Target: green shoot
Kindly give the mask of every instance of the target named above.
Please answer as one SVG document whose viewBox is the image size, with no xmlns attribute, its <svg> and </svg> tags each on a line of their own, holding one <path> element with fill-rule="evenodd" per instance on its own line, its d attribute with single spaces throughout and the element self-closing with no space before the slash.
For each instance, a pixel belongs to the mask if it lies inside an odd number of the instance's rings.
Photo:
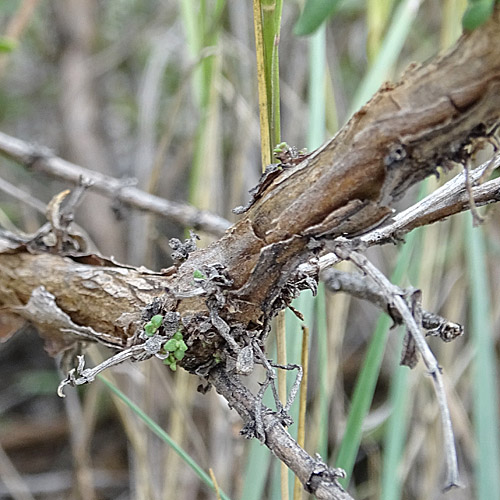
<svg viewBox="0 0 500 500">
<path fill-rule="evenodd" d="M 196 269 L 193 273 L 193 278 L 198 279 L 206 279 L 206 277 L 200 270 Z"/>
<path fill-rule="evenodd" d="M 153 336 L 161 326 L 163 320 L 163 316 L 159 314 L 152 317 L 149 322 L 145 325 L 144 329 L 145 333 L 149 336 Z"/>
<path fill-rule="evenodd" d="M 184 342 L 182 333 L 179 331 L 177 331 L 172 338 L 167 341 L 164 345 L 164 350 L 170 353 L 169 355 L 163 362 L 170 367 L 172 371 L 176 371 L 177 366 L 177 362 L 183 359 L 188 348 L 185 342 Z"/>
</svg>

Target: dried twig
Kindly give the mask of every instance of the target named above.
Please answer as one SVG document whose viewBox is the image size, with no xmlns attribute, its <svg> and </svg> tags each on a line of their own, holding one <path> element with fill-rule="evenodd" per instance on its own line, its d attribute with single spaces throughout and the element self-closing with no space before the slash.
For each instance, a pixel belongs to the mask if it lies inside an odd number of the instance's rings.
<svg viewBox="0 0 500 500">
<path fill-rule="evenodd" d="M 230 225 L 227 220 L 207 211 L 199 210 L 192 206 L 186 204 L 173 202 L 145 192 L 130 185 L 126 182 L 100 173 L 83 168 L 56 156 L 46 149 L 23 141 L 0 132 L 0 153 L 25 166 L 44 173 L 58 179 L 77 184 L 82 176 L 90 180 L 93 184 L 91 189 L 132 207 L 160 215 L 184 226 L 205 231 L 216 236 L 221 236 Z"/>
<path fill-rule="evenodd" d="M 2 178 L 0 176 L 0 190 L 12 197 L 25 204 L 31 207 L 40 213 L 45 214 L 46 205 L 36 198 L 31 194 L 26 192 Z"/>
<path fill-rule="evenodd" d="M 395 322 L 401 323 L 402 319 L 398 311 L 391 308 L 391 304 L 387 302 L 387 297 L 373 281 L 362 275 L 357 273 L 350 273 L 332 268 L 329 268 L 322 271 L 320 277 L 331 292 L 345 292 L 357 298 L 369 301 L 390 315 Z M 422 327 L 427 330 L 427 335 L 436 336 L 446 342 L 453 340 L 463 334 L 463 326 L 457 323 L 450 321 L 435 313 L 423 310 L 422 313 Z M 401 291 L 401 295 L 404 295 L 404 291 Z"/>
<path fill-rule="evenodd" d="M 262 424 L 265 435 L 265 444 L 272 450 L 276 457 L 285 463 L 297 476 L 307 491 L 314 494 L 318 500 L 352 500 L 351 496 L 346 492 L 338 482 L 338 478 L 344 477 L 344 471 L 328 467 L 319 456 L 311 457 L 290 435 L 282 424 L 279 417 L 266 409 L 258 400 L 241 382 L 239 378 L 231 376 L 222 366 L 218 366 L 210 371 L 208 379 L 215 388 L 227 401 L 229 405 L 237 411 L 246 424 L 242 433 L 253 437 L 257 407 L 262 415 Z"/>
<path fill-rule="evenodd" d="M 342 259 L 349 259 L 375 282 L 386 296 L 389 303 L 398 310 L 411 335 L 416 346 L 422 357 L 428 371 L 432 378 L 441 415 L 444 439 L 447 468 L 447 476 L 444 490 L 459 486 L 459 478 L 456 452 L 452 424 L 441 373 L 441 369 L 434 355 L 427 344 L 418 324 L 403 297 L 399 288 L 394 286 L 365 256 L 353 251 L 351 252 L 340 246 L 334 252 Z"/>
<path fill-rule="evenodd" d="M 460 173 L 420 201 L 395 216 L 387 223 L 366 233 L 359 238 L 362 243 L 370 246 L 394 241 L 415 228 L 442 220 L 450 216 L 470 209 L 470 198 L 467 189 L 467 175 L 465 171 Z M 476 205 L 479 206 L 495 202 L 500 199 L 500 182 L 498 178 L 486 182 L 479 186 L 473 186 L 487 170 L 492 171 L 500 166 L 500 154 L 468 173 L 472 185 L 471 192 Z"/>
</svg>

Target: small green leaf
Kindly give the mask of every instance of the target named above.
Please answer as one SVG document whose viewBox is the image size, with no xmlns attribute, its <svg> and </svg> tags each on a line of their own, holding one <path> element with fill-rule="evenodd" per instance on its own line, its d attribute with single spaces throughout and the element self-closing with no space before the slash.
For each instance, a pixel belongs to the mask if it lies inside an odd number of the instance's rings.
<svg viewBox="0 0 500 500">
<path fill-rule="evenodd" d="M 178 342 L 180 342 L 174 338 L 169 339 L 164 345 L 164 349 L 167 351 L 171 352 L 176 350 L 178 346 Z"/>
<path fill-rule="evenodd" d="M 179 350 L 183 352 L 187 351 L 188 347 L 187 346 L 183 340 L 180 340 L 178 343 L 177 351 L 178 350 Z"/>
<path fill-rule="evenodd" d="M 302 13 L 297 22 L 294 28 L 294 34 L 300 36 L 309 35 L 316 31 L 320 26 L 335 10 L 339 3 L 339 0 L 307 0 Z"/>
<path fill-rule="evenodd" d="M 18 44 L 18 42 L 14 39 L 7 37 L 0 37 L 0 52 L 3 53 L 9 53 L 13 51 L 17 48 Z"/>
<path fill-rule="evenodd" d="M 175 358 L 180 361 L 181 360 L 184 358 L 185 354 L 186 353 L 180 350 L 176 350 L 174 353 Z"/>
<path fill-rule="evenodd" d="M 197 268 L 193 273 L 193 277 L 196 279 L 206 279 L 205 275 L 199 270 Z"/>
<path fill-rule="evenodd" d="M 471 31 L 477 28 L 486 22 L 491 16 L 493 9 L 494 0 L 482 0 L 471 4 L 470 1 L 466 11 L 462 19 L 462 25 L 464 30 Z"/>
<path fill-rule="evenodd" d="M 162 362 L 170 367 L 172 371 L 176 371 L 176 363 L 177 361 L 175 357 L 171 354 Z"/>
<path fill-rule="evenodd" d="M 177 331 L 173 336 L 174 339 L 179 340 L 183 340 L 183 336 L 181 332 L 179 331 Z"/>
<path fill-rule="evenodd" d="M 154 327 L 158 329 L 161 325 L 163 320 L 163 316 L 159 314 L 152 317 L 149 323 L 153 325 Z"/>
<path fill-rule="evenodd" d="M 145 331 L 147 335 L 151 336 L 154 335 L 158 328 L 157 328 L 153 325 L 151 323 L 147 323 L 144 328 Z"/>
<path fill-rule="evenodd" d="M 273 150 L 274 155 L 275 154 L 280 153 L 285 151 L 290 148 L 286 142 L 282 142 L 278 144 L 277 144 Z"/>
</svg>

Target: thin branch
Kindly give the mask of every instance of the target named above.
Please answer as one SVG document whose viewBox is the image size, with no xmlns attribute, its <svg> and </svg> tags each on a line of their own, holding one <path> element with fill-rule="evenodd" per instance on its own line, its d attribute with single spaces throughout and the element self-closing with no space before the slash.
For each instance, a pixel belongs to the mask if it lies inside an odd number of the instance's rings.
<svg viewBox="0 0 500 500">
<path fill-rule="evenodd" d="M 500 200 L 500 178 L 488 181 L 479 186 L 474 186 L 475 182 L 479 181 L 484 172 L 498 168 L 500 164 L 500 154 L 468 173 L 464 171 L 460 173 L 420 201 L 393 217 L 389 223 L 368 232 L 360 237 L 361 242 L 368 245 L 381 244 L 399 239 L 405 234 L 418 227 L 440 221 L 450 216 L 468 210 L 470 206 L 470 198 L 467 186 L 467 177 L 470 178 L 472 196 L 476 206 L 486 205 Z"/>
<path fill-rule="evenodd" d="M 461 172 L 429 195 L 405 210 L 391 217 L 388 222 L 362 234 L 356 240 L 364 247 L 393 243 L 401 239 L 405 234 L 418 227 L 441 221 L 453 215 L 469 210 L 470 206 L 470 199 L 466 187 L 465 172 Z M 478 186 L 472 187 L 472 192 L 476 206 L 482 206 L 500 201 L 500 178 L 496 178 Z M 299 266 L 300 271 L 305 274 L 315 273 L 317 269 L 324 270 L 338 263 L 341 259 L 332 251 Z M 500 154 L 470 172 L 471 183 L 477 183 L 486 171 L 492 171 L 500 166 Z M 341 236 L 334 241 L 347 240 Z"/>
<path fill-rule="evenodd" d="M 297 476 L 307 491 L 314 494 L 318 500 L 352 500 L 351 496 L 342 488 L 337 479 L 343 476 L 343 471 L 339 469 L 333 469 L 329 467 L 317 456 L 313 458 L 293 439 L 282 424 L 278 415 L 269 411 L 259 403 L 265 435 L 265 443 L 275 456 L 287 465 Z M 242 432 L 243 434 L 248 425 L 255 425 L 255 418 L 258 404 L 257 399 L 241 382 L 239 378 L 230 376 L 223 367 L 215 367 L 209 374 L 208 379 L 219 393 L 225 398 L 230 406 L 235 409 L 247 425 Z"/>
<path fill-rule="evenodd" d="M 129 182 L 121 180 L 90 170 L 81 167 L 55 156 L 45 148 L 34 145 L 0 132 L 0 153 L 9 158 L 27 167 L 46 174 L 55 178 L 77 184 L 82 176 L 93 182 L 92 189 L 126 205 L 160 215 L 186 227 L 202 230 L 210 234 L 221 236 L 230 225 L 229 221 L 207 211 L 199 210 L 190 205 L 169 201 L 131 186 Z"/>
<path fill-rule="evenodd" d="M 450 414 L 440 367 L 434 355 L 427 344 L 418 324 L 403 297 L 399 288 L 395 286 L 364 256 L 356 252 L 351 252 L 339 247 L 336 252 L 340 258 L 350 260 L 361 270 L 373 279 L 378 285 L 387 298 L 399 312 L 411 335 L 433 381 L 441 416 L 444 440 L 447 469 L 447 476 L 444 490 L 459 486 L 459 477 L 455 444 Z"/>
<path fill-rule="evenodd" d="M 391 316 L 396 323 L 402 323 L 402 318 L 398 311 L 392 307 L 392 303 L 388 302 L 387 297 L 373 281 L 357 273 L 350 273 L 333 268 L 329 268 L 322 271 L 320 278 L 325 284 L 328 290 L 334 293 L 339 292 L 347 293 L 357 298 L 369 301 Z M 435 313 L 423 310 L 422 313 L 422 327 L 427 330 L 428 335 L 440 337 L 443 341 L 448 342 L 464 334 L 462 325 L 450 321 Z M 406 293 L 401 289 L 401 295 Z"/>
<path fill-rule="evenodd" d="M 2 178 L 0 176 L 0 190 L 12 197 L 36 210 L 37 211 L 42 214 L 45 214 L 46 205 L 29 193 L 26 192 Z"/>
</svg>

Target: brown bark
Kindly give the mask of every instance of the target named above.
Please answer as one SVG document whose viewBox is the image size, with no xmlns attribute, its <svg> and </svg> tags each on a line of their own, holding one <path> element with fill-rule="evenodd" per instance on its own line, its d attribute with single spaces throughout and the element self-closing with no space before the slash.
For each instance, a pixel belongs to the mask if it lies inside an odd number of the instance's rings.
<svg viewBox="0 0 500 500">
<path fill-rule="evenodd" d="M 298 265 L 321 252 L 325 241 L 342 235 L 351 238 L 363 233 L 392 213 L 391 204 L 416 182 L 435 172 L 438 166 L 449 168 L 469 155 L 478 137 L 487 137 L 500 119 L 500 9 L 496 9 L 493 18 L 481 28 L 462 37 L 450 52 L 423 65 L 410 67 L 398 84 L 384 86 L 332 140 L 297 164 L 286 162 L 263 180 L 243 218 L 208 248 L 195 251 L 178 267 L 155 273 L 69 252 L 65 256 L 45 253 L 49 248 L 5 241 L 0 258 L 0 306 L 30 320 L 53 342 L 60 336 L 61 318 L 52 324 L 44 317 L 41 323 L 28 302 L 35 290 L 51 293 L 58 308 L 68 315 L 75 327 L 66 326 L 64 345 L 77 325 L 90 328 L 101 335 L 94 339 L 121 348 L 141 341 L 137 336 L 143 327 L 146 304 L 159 297 L 161 312 L 177 311 L 180 315 L 183 334 L 189 349 L 180 364 L 189 371 L 205 374 L 234 406 L 236 401 L 220 376 L 221 364 L 237 354 L 235 346 L 242 348 L 266 334 L 270 318 L 287 304 L 299 290 L 315 284 L 297 273 Z M 255 417 L 248 406 L 242 405 L 240 414 L 249 421 Z M 226 331 L 236 343 L 229 347 L 221 335 Z M 305 484 L 308 480 L 301 466 L 295 471 Z M 193 274 L 198 270 L 206 276 L 205 280 L 195 281 Z M 270 440 L 278 428 L 264 426 Z M 277 440 L 272 451 L 280 454 Z"/>
</svg>

